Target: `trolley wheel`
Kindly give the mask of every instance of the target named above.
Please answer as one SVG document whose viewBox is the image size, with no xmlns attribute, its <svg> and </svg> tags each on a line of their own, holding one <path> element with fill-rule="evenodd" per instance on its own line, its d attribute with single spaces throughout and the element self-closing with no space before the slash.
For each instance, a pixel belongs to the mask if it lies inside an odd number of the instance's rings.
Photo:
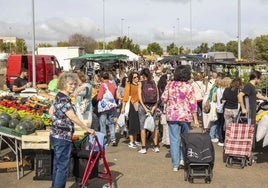
<svg viewBox="0 0 268 188">
<path fill-rule="evenodd" d="M 116 185 L 114 183 L 113 181 L 111 186 L 109 183 L 105 184 L 104 184 L 102 188 L 116 188 Z"/>
<path fill-rule="evenodd" d="M 188 180 L 190 183 L 194 183 L 194 178 L 193 177 L 189 177 Z"/>
<path fill-rule="evenodd" d="M 241 161 L 240 166 L 242 170 L 245 166 L 246 164 L 246 159 L 244 157 Z"/>
<path fill-rule="evenodd" d="M 247 162 L 247 165 L 250 166 L 252 166 L 253 162 L 253 160 L 252 156 L 250 157 L 249 158 Z"/>
<path fill-rule="evenodd" d="M 188 175 L 187 171 L 184 171 L 184 181 L 187 181 L 188 179 Z"/>
<path fill-rule="evenodd" d="M 206 177 L 205 179 L 205 183 L 211 183 L 211 178 L 210 177 Z"/>
<path fill-rule="evenodd" d="M 229 156 L 228 155 L 226 162 L 226 167 L 229 167 L 233 165 L 233 158 Z"/>
</svg>

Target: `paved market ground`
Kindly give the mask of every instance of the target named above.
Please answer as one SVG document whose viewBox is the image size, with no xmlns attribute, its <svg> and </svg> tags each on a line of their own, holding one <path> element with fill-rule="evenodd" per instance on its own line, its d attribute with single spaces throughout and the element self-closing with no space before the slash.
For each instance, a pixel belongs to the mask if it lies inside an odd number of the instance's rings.
<svg viewBox="0 0 268 188">
<path fill-rule="evenodd" d="M 169 154 L 169 150 L 165 147 L 160 147 L 160 153 L 156 153 L 152 152 L 151 147 L 146 154 L 139 154 L 136 149 L 129 149 L 124 138 L 119 140 L 118 148 L 109 146 L 106 152 L 106 156 L 113 176 L 114 182 L 117 188 L 161 188 L 196 187 L 200 188 L 204 187 L 209 188 L 236 188 L 240 187 L 249 188 L 253 187 L 256 188 L 263 188 L 268 186 L 268 148 L 262 148 L 254 153 L 258 158 L 257 163 L 255 163 L 251 166 L 248 166 L 243 169 L 235 168 L 227 168 L 222 161 L 222 147 L 214 145 L 216 154 L 215 158 L 214 175 L 211 184 L 206 184 L 202 181 L 192 184 L 184 181 L 184 173 L 182 169 L 177 172 L 173 172 L 171 169 L 171 160 Z M 18 181 L 15 172 L 9 173 L 0 173 L 0 181 L 1 187 L 6 188 L 49 188 L 52 182 L 48 181 L 34 181 L 32 177 L 36 176 L 34 171 L 27 171 L 24 176 Z M 88 186 L 90 188 L 100 188 L 107 182 L 96 178 L 89 181 Z M 75 184 L 73 181 L 69 181 L 66 187 L 75 188 Z M 98 168 L 102 169 L 104 165 L 100 164 Z M 196 132 L 201 130 L 195 129 Z"/>
</svg>

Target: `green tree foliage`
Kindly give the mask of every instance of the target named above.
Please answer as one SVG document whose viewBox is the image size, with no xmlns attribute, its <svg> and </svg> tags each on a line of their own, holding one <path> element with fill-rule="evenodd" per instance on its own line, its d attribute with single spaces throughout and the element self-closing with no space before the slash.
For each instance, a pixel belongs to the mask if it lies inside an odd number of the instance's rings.
<svg viewBox="0 0 268 188">
<path fill-rule="evenodd" d="M 53 45 L 49 43 L 40 43 L 39 42 L 38 47 L 53 47 Z"/>
<path fill-rule="evenodd" d="M 17 39 L 16 44 L 15 51 L 16 53 L 27 54 L 27 47 L 24 39 Z"/>
<path fill-rule="evenodd" d="M 209 51 L 208 43 L 203 43 L 195 49 L 194 52 L 195 53 L 199 54 L 200 53 L 208 53 Z"/>
<path fill-rule="evenodd" d="M 173 43 L 171 43 L 171 44 L 167 46 L 167 51 L 169 55 L 178 55 L 179 51 L 178 47 Z"/>
<path fill-rule="evenodd" d="M 152 54 L 153 53 L 161 56 L 163 54 L 163 50 L 159 44 L 160 43 L 153 42 L 155 43 L 152 43 L 148 44 L 147 48 L 148 52 Z"/>
<path fill-rule="evenodd" d="M 69 45 L 69 43 L 65 41 L 61 41 L 57 43 L 57 47 L 68 47 Z"/>
<path fill-rule="evenodd" d="M 254 61 L 256 56 L 256 47 L 255 43 L 252 39 L 248 38 L 247 38 L 242 42 L 241 53 L 243 58 L 251 61 Z"/>
<path fill-rule="evenodd" d="M 268 61 L 268 35 L 262 35 L 258 37 L 256 37 L 254 41 L 256 45 L 257 59 L 261 60 L 265 60 Z"/>
<path fill-rule="evenodd" d="M 226 47 L 224 43 L 215 43 L 211 46 L 210 51 L 212 52 L 219 51 L 217 52 L 222 52 L 226 51 Z"/>
<path fill-rule="evenodd" d="M 228 52 L 232 52 L 236 58 L 237 56 L 238 58 L 238 42 L 236 41 L 229 41 L 226 45 L 226 51 Z"/>
<path fill-rule="evenodd" d="M 114 41 L 109 42 L 107 46 L 107 49 L 127 49 L 133 52 L 133 53 L 140 54 L 141 52 L 140 48 L 138 44 L 134 44 L 132 40 L 133 39 L 131 39 L 126 36 L 122 37 L 124 38 L 119 37 Z"/>
<path fill-rule="evenodd" d="M 84 35 L 76 33 L 76 34 L 71 35 L 69 38 L 69 45 L 72 46 L 76 46 L 83 47 L 85 48 L 85 52 L 88 53 L 94 53 L 94 50 L 97 48 L 98 44 L 93 38 L 84 36 Z"/>
</svg>

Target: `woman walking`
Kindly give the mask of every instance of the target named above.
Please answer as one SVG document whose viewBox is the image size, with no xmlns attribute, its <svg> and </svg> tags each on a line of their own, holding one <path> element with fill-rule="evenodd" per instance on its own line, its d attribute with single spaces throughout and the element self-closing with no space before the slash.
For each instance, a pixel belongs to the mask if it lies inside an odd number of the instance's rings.
<svg viewBox="0 0 268 188">
<path fill-rule="evenodd" d="M 169 129 L 170 147 L 170 152 L 171 154 L 173 171 L 178 171 L 179 165 L 184 165 L 183 156 L 181 145 L 181 133 L 185 133 L 189 132 L 189 126 L 194 119 L 194 126 L 198 128 L 199 124 L 197 117 L 197 103 L 195 97 L 194 89 L 192 85 L 189 81 L 191 78 L 191 70 L 189 66 L 185 65 L 179 65 L 175 70 L 174 76 L 174 80 L 168 83 L 161 97 L 162 101 L 166 104 L 166 112 L 168 125 Z"/>
</svg>

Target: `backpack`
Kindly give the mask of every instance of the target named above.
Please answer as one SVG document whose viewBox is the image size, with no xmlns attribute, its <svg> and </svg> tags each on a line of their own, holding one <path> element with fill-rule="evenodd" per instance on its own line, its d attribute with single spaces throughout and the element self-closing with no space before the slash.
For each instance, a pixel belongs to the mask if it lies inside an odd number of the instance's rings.
<svg viewBox="0 0 268 188">
<path fill-rule="evenodd" d="M 157 103 L 157 89 L 156 85 L 154 81 L 143 81 L 142 84 L 142 99 L 144 104 L 153 104 Z"/>
</svg>

